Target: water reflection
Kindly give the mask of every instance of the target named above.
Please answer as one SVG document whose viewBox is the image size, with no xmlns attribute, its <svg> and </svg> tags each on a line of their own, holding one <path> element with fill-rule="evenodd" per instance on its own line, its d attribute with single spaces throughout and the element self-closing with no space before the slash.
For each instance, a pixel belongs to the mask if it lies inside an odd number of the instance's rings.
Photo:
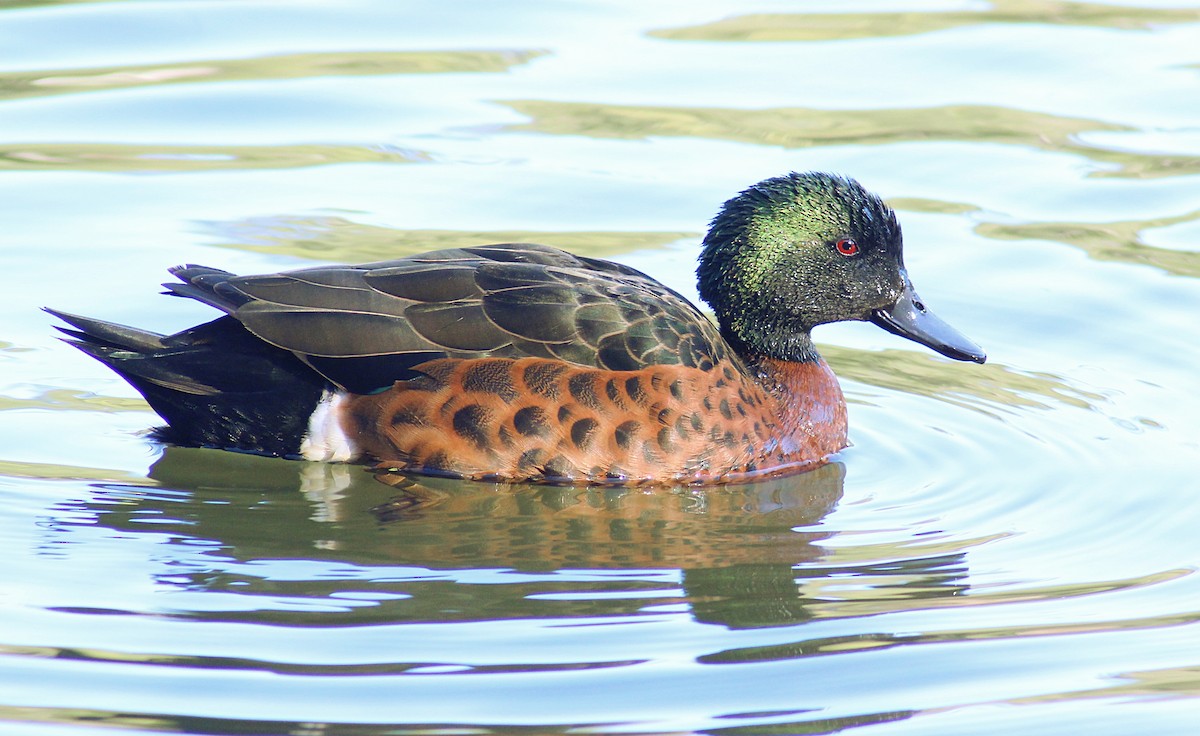
<svg viewBox="0 0 1200 736">
<path fill-rule="evenodd" d="M 103 396 L 94 392 L 63 388 L 32 387 L 32 391 L 25 395 L 17 397 L 0 393 L 0 411 L 15 410 L 44 409 L 72 411 L 114 412 L 145 410 L 146 406 L 144 400 L 126 397 Z"/>
<path fill-rule="evenodd" d="M 1053 694 L 1009 701 L 1015 704 L 1043 703 L 1085 699 L 1146 697 L 1159 698 L 1200 698 L 1200 666 L 1121 673 L 1115 676 L 1127 681 L 1121 684 L 1084 691 Z"/>
<path fill-rule="evenodd" d="M 239 734 L 248 733 L 287 734 L 297 736 L 375 736 L 382 733 L 391 736 L 430 736 L 468 734 L 479 736 L 542 736 L 553 733 L 607 733 L 611 723 L 555 723 L 529 727 L 500 722 L 492 724 L 472 722 L 467 728 L 458 722 L 405 723 L 356 721 L 352 723 L 330 723 L 306 721 L 254 720 L 191 716 L 168 716 L 152 713 L 116 713 L 91 709 L 13 708 L 0 705 L 0 718 L 28 723 L 97 726 L 143 731 L 195 734 Z M 777 722 L 780 717 L 794 715 L 798 718 L 808 713 L 808 709 L 765 712 L 733 713 L 719 717 L 729 725 L 696 732 L 716 736 L 760 736 L 764 734 L 807 734 L 811 736 L 840 733 L 849 728 L 907 720 L 920 712 L 911 710 L 883 712 L 850 717 L 807 719 L 765 726 L 758 722 L 767 717 Z"/>
<path fill-rule="evenodd" d="M 1047 240 L 1060 242 L 1081 249 L 1096 260 L 1149 265 L 1179 276 L 1200 277 L 1200 252 L 1155 247 L 1143 244 L 1141 233 L 1146 230 L 1193 222 L 1200 219 L 1200 209 L 1176 216 L 1142 220 L 1092 223 L 1076 222 L 1046 222 L 1013 224 L 993 223 L 981 223 L 974 228 L 979 235 L 1002 240 Z"/>
<path fill-rule="evenodd" d="M 50 7 L 64 5 L 75 5 L 108 2 L 112 0 L 11 0 L 4 5 L 5 10 L 13 10 L 29 8 Z"/>
<path fill-rule="evenodd" d="M 505 242 L 533 242 L 551 244 L 581 255 L 602 256 L 659 248 L 684 238 L 699 239 L 700 234 L 692 232 L 580 231 L 522 231 L 500 230 L 486 231 L 411 229 L 398 229 L 360 223 L 336 216 L 297 216 L 281 215 L 226 222 L 206 222 L 206 229 L 224 241 L 218 245 L 239 250 L 339 262 L 367 262 L 392 259 L 432 250 Z"/>
<path fill-rule="evenodd" d="M 169 562 L 157 580 L 163 589 L 227 594 L 220 612 L 192 611 L 191 617 L 330 625 L 372 621 L 463 621 L 570 616 L 642 615 L 686 611 L 696 620 L 736 628 L 776 626 L 829 617 L 828 606 L 869 597 L 882 609 L 915 607 L 928 598 L 951 597 L 964 591 L 965 553 L 931 543 L 929 555 L 913 549 L 872 549 L 871 558 L 833 563 L 823 545 L 836 534 L 822 524 L 842 496 L 845 467 L 836 462 L 802 475 L 739 486 L 647 490 L 624 488 L 497 485 L 374 473 L 363 467 L 295 462 L 171 446 L 148 473 L 158 487 L 118 484 L 102 486 L 47 528 L 67 536 L 83 517 L 121 533 L 173 534 Z"/>
<path fill-rule="evenodd" d="M 1036 0 L 993 0 L 984 8 L 966 11 L 873 13 L 755 14 L 741 15 L 698 26 L 650 31 L 650 35 L 673 40 L 734 41 L 817 41 L 912 35 L 968 26 L 995 23 L 1029 23 L 1070 26 L 1127 29 L 1149 29 L 1158 25 L 1195 22 L 1200 19 L 1200 10 L 1186 8 L 1162 9 L 1076 2 Z"/>
<path fill-rule="evenodd" d="M 837 462 L 800 476 L 741 486 L 660 490 L 503 485 L 374 474 L 364 467 L 294 462 L 197 449 L 169 448 L 148 474 L 155 486 L 114 483 L 94 486 L 89 497 L 61 505 L 43 525 L 47 554 L 65 555 L 80 528 L 108 528 L 127 540 L 151 534 L 157 548 L 156 596 L 122 601 L 119 612 L 108 603 L 54 609 L 74 614 L 119 613 L 321 628 L 400 623 L 607 620 L 686 614 L 694 621 L 736 630 L 836 621 L 904 612 L 1069 599 L 1166 583 L 1189 575 L 1184 568 L 1131 578 L 979 590 L 969 584 L 969 550 L 1002 537 L 960 538 L 931 533 L 919 545 L 906 538 L 859 542 L 828 520 L 842 496 L 845 469 Z M 697 661 L 713 664 L 777 661 L 899 646 L 1049 636 L 1176 626 L 1196 620 L 1195 612 L 1167 616 L 901 633 L 791 629 L 772 643 L 717 648 L 697 655 Z M 282 673 L 330 671 L 331 665 L 254 660 L 238 667 Z M 522 671 L 613 666 L 619 663 L 597 651 L 593 661 L 553 661 L 521 665 Z M 356 673 L 392 674 L 429 663 L 388 659 L 354 664 Z M 207 659 L 172 654 L 175 664 L 204 667 Z M 126 661 L 126 654 L 110 652 L 101 658 Z"/>
<path fill-rule="evenodd" d="M 124 534 L 167 534 L 171 540 L 162 549 L 169 560 L 155 579 L 162 591 L 206 593 L 185 615 L 227 621 L 280 622 L 326 626 L 371 622 L 495 621 L 553 617 L 650 615 L 686 611 L 698 620 L 738 629 L 810 621 L 813 605 L 830 600 L 817 579 L 851 578 L 865 585 L 919 585 L 926 594 L 954 595 L 963 562 L 939 553 L 926 558 L 907 550 L 905 562 L 825 566 L 822 543 L 835 535 L 821 523 L 840 500 L 845 470 L 838 462 L 795 477 L 742 486 L 694 487 L 656 491 L 599 487 L 504 486 L 435 479 L 376 478 L 367 468 L 294 462 L 184 448 L 168 448 L 149 473 L 156 486 L 105 484 L 46 524 L 50 548 L 62 545 L 80 525 L 105 527 Z"/>
<path fill-rule="evenodd" d="M 864 351 L 833 345 L 821 345 L 820 351 L 841 378 L 873 386 L 936 399 L 950 404 L 988 413 L 1007 407 L 1044 409 L 1066 406 L 1091 410 L 1107 400 L 1104 395 L 1073 384 L 1064 378 L 1048 372 L 1019 371 L 993 361 L 969 372 L 958 370 L 946 360 L 911 350 Z"/>
<path fill-rule="evenodd" d="M 836 462 L 807 474 L 741 486 L 659 489 L 492 484 L 380 474 L 358 466 L 293 462 L 170 446 L 150 470 L 149 477 L 163 487 L 188 492 L 187 517 L 196 535 L 220 541 L 242 558 L 312 555 L 315 548 L 338 558 L 367 562 L 397 562 L 431 568 L 504 568 L 513 570 L 694 568 L 770 562 L 791 565 L 821 556 L 814 544 L 831 535 L 812 528 L 831 511 L 841 494 L 845 467 Z M 163 500 L 152 490 L 138 500 L 136 514 Z M 260 505 L 271 512 L 251 521 L 245 511 L 251 505 Z"/>
<path fill-rule="evenodd" d="M 71 143 L 22 143 L 0 145 L 0 171 L 51 171 L 58 170 L 125 173 L 200 172 L 204 171 L 281 169 L 351 163 L 405 163 L 427 160 L 427 155 L 422 152 L 382 145 L 366 146 L 316 144 L 306 145 L 202 145 Z"/>
<path fill-rule="evenodd" d="M 194 82 L 262 81 L 333 76 L 357 76 L 403 74 L 503 72 L 540 56 L 545 52 L 526 50 L 481 51 L 388 51 L 285 54 L 243 59 L 192 60 L 186 63 L 145 66 L 101 67 L 69 70 L 28 70 L 0 73 L 0 101 L 42 96 Z"/>
<path fill-rule="evenodd" d="M 1019 109 L 981 105 L 953 105 L 913 108 L 836 110 L 797 107 L 748 110 L 723 108 L 636 106 L 543 100 L 507 100 L 503 103 L 532 120 L 528 123 L 513 125 L 508 129 L 550 134 L 641 140 L 651 137 L 694 137 L 797 149 L 835 145 L 876 145 L 933 140 L 1016 145 L 1083 156 L 1099 166 L 1094 175 L 1146 178 L 1200 173 L 1200 157 L 1170 153 L 1142 153 L 1091 145 L 1080 139 L 1081 134 L 1097 131 L 1126 132 L 1133 128 L 1106 122 Z"/>
<path fill-rule="evenodd" d="M 857 565 L 799 564 L 795 566 L 745 563 L 724 567 L 695 568 L 684 571 L 684 587 L 692 601 L 692 614 L 697 620 L 739 628 L 757 628 L 791 624 L 828 617 L 828 605 L 845 597 L 848 591 L 861 587 L 860 594 L 865 598 L 898 602 L 902 599 L 913 599 L 956 596 L 967 590 L 965 552 L 946 555 L 935 555 Z M 797 643 L 771 648 L 771 659 L 783 659 L 814 652 L 819 641 L 806 639 Z M 703 662 L 750 661 L 754 658 L 732 658 L 726 651 L 699 658 Z M 894 604 L 882 606 L 880 612 L 908 607 Z"/>
</svg>

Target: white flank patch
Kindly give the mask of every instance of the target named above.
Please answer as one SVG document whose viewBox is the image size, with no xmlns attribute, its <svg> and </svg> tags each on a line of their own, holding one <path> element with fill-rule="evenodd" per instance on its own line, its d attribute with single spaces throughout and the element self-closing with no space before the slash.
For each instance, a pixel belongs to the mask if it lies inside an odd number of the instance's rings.
<svg viewBox="0 0 1200 736">
<path fill-rule="evenodd" d="M 345 392 L 325 391 L 309 420 L 308 429 L 300 444 L 300 453 L 306 460 L 330 462 L 345 462 L 355 459 L 359 454 L 359 450 L 343 430 L 340 420 L 341 408 L 346 396 Z"/>
</svg>

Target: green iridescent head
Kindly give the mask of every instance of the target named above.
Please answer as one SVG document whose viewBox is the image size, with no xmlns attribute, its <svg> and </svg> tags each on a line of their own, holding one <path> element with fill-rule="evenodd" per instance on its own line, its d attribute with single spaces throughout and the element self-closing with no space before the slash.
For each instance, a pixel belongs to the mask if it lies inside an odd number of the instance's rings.
<svg viewBox="0 0 1200 736">
<path fill-rule="evenodd" d="M 903 263 L 901 229 L 892 209 L 852 179 L 821 173 L 793 173 L 759 182 L 725 203 L 711 224 L 700 259 L 698 274 L 700 296 L 713 308 L 725 336 L 741 352 L 788 360 L 816 360 L 809 331 L 817 325 L 844 320 L 868 320 L 953 358 L 983 362 L 983 351 L 929 312 L 914 293 Z"/>
</svg>

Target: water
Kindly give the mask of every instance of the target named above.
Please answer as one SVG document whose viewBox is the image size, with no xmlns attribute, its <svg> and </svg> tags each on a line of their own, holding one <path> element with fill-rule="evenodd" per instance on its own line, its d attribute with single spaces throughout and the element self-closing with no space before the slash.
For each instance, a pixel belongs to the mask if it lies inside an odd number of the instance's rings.
<svg viewBox="0 0 1200 736">
<path fill-rule="evenodd" d="M 0 538 L 0 731 L 15 733 L 789 733 L 940 734 L 985 733 L 1194 734 L 1200 726 L 1198 364 L 1200 286 L 1200 5 L 1194 3 L 754 2 L 364 2 L 8 2 L 0 13 Z M 157 419 L 121 380 L 54 339 L 44 305 L 169 332 L 211 317 L 210 309 L 155 293 L 168 265 L 193 261 L 251 274 L 325 261 L 370 260 L 455 244 L 531 239 L 622 260 L 693 296 L 692 269 L 705 224 L 725 198 L 754 181 L 793 169 L 853 174 L 899 209 L 914 283 L 936 312 L 988 349 L 988 365 L 954 364 L 866 324 L 823 327 L 815 334 L 849 397 L 852 448 L 811 474 L 750 486 L 659 491 L 514 487 L 374 477 L 366 470 L 155 446 L 140 433 Z M 393 501 L 409 487 L 430 500 L 417 509 Z"/>
</svg>

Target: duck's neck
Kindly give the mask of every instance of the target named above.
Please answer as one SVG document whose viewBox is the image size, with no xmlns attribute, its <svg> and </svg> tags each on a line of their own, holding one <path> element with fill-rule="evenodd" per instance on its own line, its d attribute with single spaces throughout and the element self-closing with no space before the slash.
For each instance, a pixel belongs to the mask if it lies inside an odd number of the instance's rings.
<svg viewBox="0 0 1200 736">
<path fill-rule="evenodd" d="M 843 393 L 833 371 L 814 349 L 810 360 L 793 361 L 758 355 L 743 356 L 762 388 L 776 399 L 778 418 L 785 435 L 808 438 L 822 456 L 837 452 L 847 446 L 847 409 Z"/>
<path fill-rule="evenodd" d="M 735 331 L 722 326 L 722 336 L 748 364 L 752 364 L 757 360 L 768 359 L 767 355 L 781 362 L 795 362 L 800 363 L 823 362 L 807 330 L 792 327 L 782 328 L 776 325 L 763 323 L 750 327 L 744 326 Z"/>
</svg>

